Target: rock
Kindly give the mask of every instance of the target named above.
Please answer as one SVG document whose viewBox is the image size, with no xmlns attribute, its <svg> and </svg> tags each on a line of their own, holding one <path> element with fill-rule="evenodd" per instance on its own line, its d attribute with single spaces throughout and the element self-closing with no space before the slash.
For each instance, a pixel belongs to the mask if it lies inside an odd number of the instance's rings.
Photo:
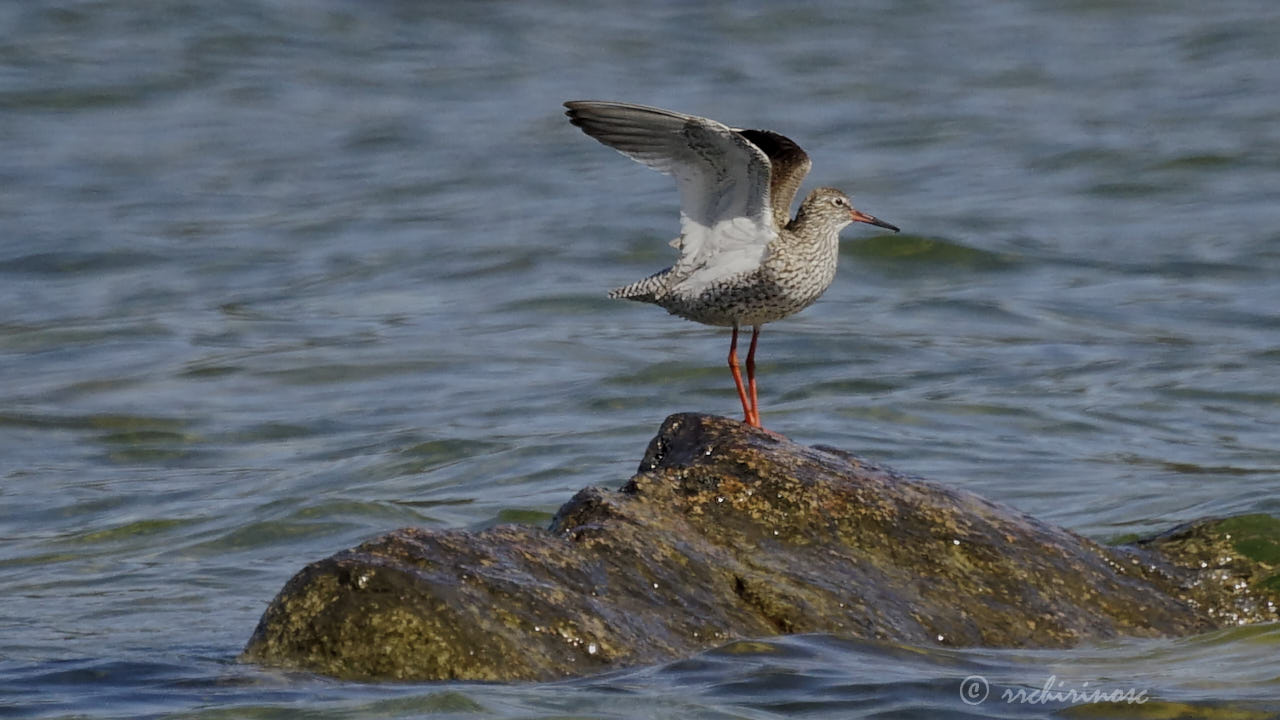
<svg viewBox="0 0 1280 720">
<path fill-rule="evenodd" d="M 1200 521 L 1123 547 L 1106 547 L 970 493 L 895 473 L 833 448 L 804 446 L 726 418 L 683 414 L 669 417 L 651 443 L 636 475 L 619 491 L 585 488 L 560 510 L 548 530 L 508 525 L 480 531 L 401 529 L 310 565 L 289 581 L 269 606 L 242 655 L 249 661 L 356 679 L 545 680 L 673 659 L 741 638 L 807 631 L 926 645 L 1006 647 L 1055 647 L 1122 635 L 1180 635 L 1277 618 L 1280 587 L 1280 520 L 1261 515 Z"/>
<path fill-rule="evenodd" d="M 1128 549 L 1130 563 L 1143 564 L 1152 583 L 1184 604 L 1211 618 L 1215 627 L 1250 624 L 1275 620 L 1280 614 L 1280 520 L 1264 513 L 1220 518 L 1207 518 L 1182 525 L 1151 538 L 1137 540 Z"/>
</svg>

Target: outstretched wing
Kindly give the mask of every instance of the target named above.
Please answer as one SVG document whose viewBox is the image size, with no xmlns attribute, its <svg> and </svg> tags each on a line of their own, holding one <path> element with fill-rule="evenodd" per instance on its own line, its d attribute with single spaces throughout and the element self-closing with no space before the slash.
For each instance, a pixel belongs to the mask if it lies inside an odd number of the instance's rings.
<svg viewBox="0 0 1280 720">
<path fill-rule="evenodd" d="M 681 258 L 672 269 L 676 282 L 691 278 L 700 285 L 755 268 L 763 261 L 768 243 L 778 234 L 771 201 L 771 163 L 765 152 L 741 134 L 713 120 L 655 108 L 615 102 L 573 101 L 565 103 L 570 121 L 588 135 L 643 164 L 675 177 L 681 197 Z"/>
<path fill-rule="evenodd" d="M 736 132 L 761 149 L 768 156 L 771 166 L 771 202 L 775 222 L 780 229 L 786 227 L 791 218 L 791 206 L 798 190 L 811 167 L 811 162 L 807 154 L 792 140 L 778 133 L 769 130 L 735 129 Z"/>
</svg>

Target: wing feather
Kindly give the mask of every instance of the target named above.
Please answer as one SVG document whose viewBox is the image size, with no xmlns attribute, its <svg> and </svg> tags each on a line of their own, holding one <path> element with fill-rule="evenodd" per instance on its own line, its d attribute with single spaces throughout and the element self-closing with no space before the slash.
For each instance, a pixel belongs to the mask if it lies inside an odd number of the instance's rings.
<svg viewBox="0 0 1280 720">
<path fill-rule="evenodd" d="M 771 197 L 773 185 L 770 155 L 742 134 L 713 120 L 640 105 L 593 101 L 574 101 L 565 103 L 570 121 L 590 136 L 649 167 L 675 177 L 681 197 L 681 257 L 672 270 L 676 283 L 686 280 L 706 284 L 759 266 L 779 227 Z"/>
<path fill-rule="evenodd" d="M 791 139 L 773 131 L 765 130 L 735 129 L 735 131 L 762 150 L 769 157 L 771 165 L 771 201 L 775 222 L 779 228 L 786 227 L 791 218 L 791 207 L 798 190 L 811 167 L 811 162 L 807 154 Z"/>
</svg>

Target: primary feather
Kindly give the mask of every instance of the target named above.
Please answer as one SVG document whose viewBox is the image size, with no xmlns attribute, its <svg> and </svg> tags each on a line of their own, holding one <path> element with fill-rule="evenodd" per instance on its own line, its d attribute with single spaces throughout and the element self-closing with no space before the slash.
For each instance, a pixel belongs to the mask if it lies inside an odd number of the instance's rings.
<svg viewBox="0 0 1280 720">
<path fill-rule="evenodd" d="M 686 292 L 758 267 L 780 227 L 772 198 L 773 170 L 769 155 L 744 134 L 712 120 L 639 105 L 593 101 L 565 102 L 571 122 L 595 139 L 652 168 L 675 177 L 681 198 L 681 233 L 676 244 L 682 254 L 667 276 L 667 287 L 685 286 Z M 661 288 L 647 288 L 648 293 Z"/>
</svg>

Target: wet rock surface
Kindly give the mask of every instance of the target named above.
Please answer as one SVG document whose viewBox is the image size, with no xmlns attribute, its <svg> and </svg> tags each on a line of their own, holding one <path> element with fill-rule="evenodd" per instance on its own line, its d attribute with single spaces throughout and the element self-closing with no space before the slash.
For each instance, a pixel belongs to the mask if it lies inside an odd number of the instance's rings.
<svg viewBox="0 0 1280 720">
<path fill-rule="evenodd" d="M 1280 520 L 1262 515 L 1203 520 L 1120 547 L 1106 547 L 967 492 L 895 473 L 833 448 L 807 447 L 729 419 L 685 413 L 669 417 L 651 442 L 637 474 L 619 491 L 585 488 L 561 509 L 548 529 L 508 525 L 480 531 L 401 529 L 310 565 L 289 581 L 267 609 L 242 657 L 249 661 L 359 679 L 545 680 L 667 660 L 740 639 L 806 631 L 946 646 L 1056 647 L 1121 635 L 1180 635 L 1276 618 L 1280 597 Z"/>
</svg>

